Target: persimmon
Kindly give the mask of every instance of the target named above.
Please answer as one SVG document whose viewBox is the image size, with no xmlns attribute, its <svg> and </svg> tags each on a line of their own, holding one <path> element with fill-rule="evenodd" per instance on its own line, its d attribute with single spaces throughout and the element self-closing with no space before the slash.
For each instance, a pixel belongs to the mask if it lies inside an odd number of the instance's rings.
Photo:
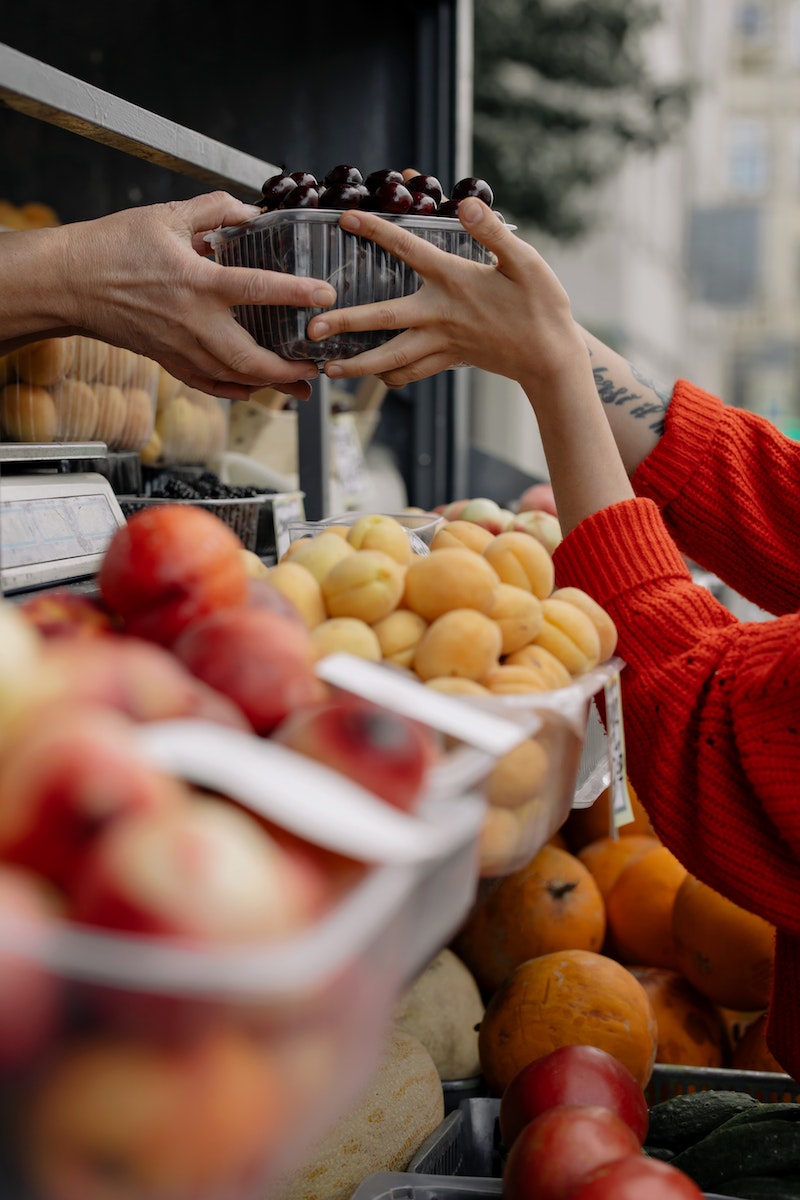
<svg viewBox="0 0 800 1200">
<path fill-rule="evenodd" d="M 775 931 L 770 923 L 736 904 L 688 873 L 675 897 L 672 922 L 677 968 L 701 992 L 717 1003 L 729 1008 L 744 1010 L 765 1009 L 769 1001 L 774 967 Z"/>
<path fill-rule="evenodd" d="M 785 1070 L 772 1053 L 766 1042 L 767 1012 L 764 1012 L 747 1027 L 734 1048 L 731 1058 L 731 1067 L 736 1070 L 745 1070 L 778 1073 L 785 1073 Z"/>
<path fill-rule="evenodd" d="M 607 836 L 598 838 L 581 849 L 576 856 L 588 869 L 594 878 L 605 901 L 615 882 L 627 865 L 647 852 L 658 848 L 660 844 L 657 838 L 647 835 L 636 835 L 624 838 Z"/>
<path fill-rule="evenodd" d="M 491 995 L 521 962 L 564 948 L 600 951 L 605 933 L 605 912 L 602 897 L 590 872 L 575 856 L 548 843 L 522 868 L 503 877 L 472 912 L 454 940 L 453 948 L 471 970 L 484 994 Z"/>
<path fill-rule="evenodd" d="M 648 1084 L 655 1060 L 658 1032 L 654 1010 L 644 987 L 625 967 L 609 957 L 592 951 L 574 949 L 548 953 L 521 963 L 488 1001 L 479 1030 L 479 1054 L 482 1072 L 492 1094 L 501 1095 L 517 1072 L 530 1062 L 564 1045 L 594 1045 L 623 1062 L 642 1088 Z"/>
<path fill-rule="evenodd" d="M 703 1068 L 719 1068 L 726 1065 L 728 1046 L 728 1032 L 718 1007 L 695 988 L 678 972 L 667 968 L 630 966 L 629 970 L 646 989 L 654 1010 L 658 1029 L 658 1043 L 655 1062 Z"/>
<path fill-rule="evenodd" d="M 661 845 L 628 863 L 621 872 L 606 898 L 607 921 L 614 955 L 624 963 L 677 968 L 672 922 L 672 911 L 676 895 L 687 873 L 685 868 L 666 847 Z"/>
<path fill-rule="evenodd" d="M 575 853 L 596 839 L 609 835 L 611 830 L 610 786 L 605 788 L 590 806 L 572 809 L 563 827 L 564 836 L 570 850 Z M 628 795 L 634 817 L 633 821 L 619 827 L 618 834 L 623 838 L 642 835 L 656 836 L 647 814 L 630 781 L 626 780 Z"/>
</svg>

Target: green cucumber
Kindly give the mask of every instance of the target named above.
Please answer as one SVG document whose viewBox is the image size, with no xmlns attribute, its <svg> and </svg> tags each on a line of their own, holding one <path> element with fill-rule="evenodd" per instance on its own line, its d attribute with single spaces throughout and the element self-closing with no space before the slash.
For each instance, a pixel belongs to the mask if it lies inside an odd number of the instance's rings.
<svg viewBox="0 0 800 1200">
<path fill-rule="evenodd" d="M 753 1177 L 800 1174 L 800 1127 L 793 1122 L 773 1118 L 747 1124 L 726 1123 L 678 1154 L 671 1161 L 671 1165 L 689 1175 L 703 1191 L 718 1192 L 726 1180 Z"/>
<path fill-rule="evenodd" d="M 646 1146 L 682 1151 L 715 1129 L 736 1114 L 760 1106 L 753 1096 L 743 1092 L 720 1090 L 681 1094 L 654 1105 L 649 1112 L 649 1123 Z"/>
</svg>

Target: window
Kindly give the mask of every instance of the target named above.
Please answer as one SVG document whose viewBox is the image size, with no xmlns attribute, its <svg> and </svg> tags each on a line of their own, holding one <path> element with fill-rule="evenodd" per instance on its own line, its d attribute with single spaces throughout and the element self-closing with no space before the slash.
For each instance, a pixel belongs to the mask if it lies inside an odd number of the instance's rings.
<svg viewBox="0 0 800 1200">
<path fill-rule="evenodd" d="M 730 191 L 738 196 L 757 196 L 763 194 L 767 187 L 768 175 L 767 130 L 763 122 L 755 119 L 741 118 L 731 122 L 728 133 L 727 158 L 727 180 Z"/>
</svg>

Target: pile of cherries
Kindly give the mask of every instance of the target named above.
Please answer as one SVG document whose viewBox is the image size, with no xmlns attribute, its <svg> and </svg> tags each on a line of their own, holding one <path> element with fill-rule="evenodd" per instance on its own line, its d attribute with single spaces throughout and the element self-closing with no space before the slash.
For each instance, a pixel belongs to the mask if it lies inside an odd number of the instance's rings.
<svg viewBox="0 0 800 1200">
<path fill-rule="evenodd" d="M 358 168 L 347 165 L 338 165 L 331 169 L 320 182 L 313 174 L 303 171 L 278 173 L 266 180 L 262 187 L 262 213 L 279 210 L 319 208 L 337 210 L 357 208 L 384 214 L 455 217 L 461 200 L 469 196 L 477 196 L 491 207 L 494 199 L 491 187 L 483 180 L 472 176 L 466 177 L 455 184 L 449 197 L 445 197 L 441 183 L 435 176 L 428 174 L 413 175 L 389 168 L 374 171 L 364 178 Z"/>
</svg>

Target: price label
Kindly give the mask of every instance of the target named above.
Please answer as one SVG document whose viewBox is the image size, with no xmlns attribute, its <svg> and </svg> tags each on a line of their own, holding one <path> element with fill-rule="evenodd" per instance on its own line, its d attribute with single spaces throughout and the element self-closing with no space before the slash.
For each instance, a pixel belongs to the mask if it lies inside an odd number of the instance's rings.
<svg viewBox="0 0 800 1200">
<path fill-rule="evenodd" d="M 621 697 L 620 678 L 618 671 L 604 684 L 609 770 L 609 788 L 612 835 L 622 826 L 633 821 L 634 817 L 627 784 L 626 759 Z"/>
<path fill-rule="evenodd" d="M 302 492 L 291 493 L 277 494 L 272 498 L 272 508 L 275 539 L 276 557 L 278 561 L 288 548 L 290 541 L 289 524 L 306 519 Z"/>
<path fill-rule="evenodd" d="M 360 439 L 351 413 L 341 413 L 331 418 L 331 450 L 333 470 L 348 499 L 357 499 L 366 493 L 367 487 L 364 458 Z"/>
</svg>

